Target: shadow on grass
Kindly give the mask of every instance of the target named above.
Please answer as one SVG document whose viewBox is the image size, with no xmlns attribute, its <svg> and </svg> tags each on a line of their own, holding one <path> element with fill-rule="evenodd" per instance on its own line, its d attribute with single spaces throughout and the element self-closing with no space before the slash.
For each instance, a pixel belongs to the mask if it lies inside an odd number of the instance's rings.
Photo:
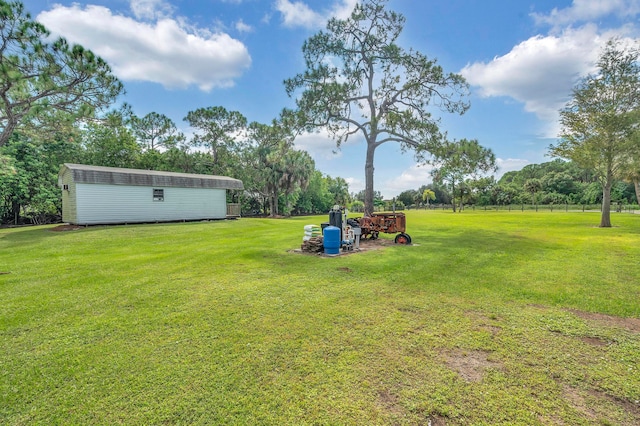
<svg viewBox="0 0 640 426">
<path fill-rule="evenodd" d="M 81 234 L 88 234 L 103 231 L 108 227 L 104 226 L 84 227 L 78 229 L 61 231 L 54 231 L 55 225 L 46 225 L 44 226 L 26 227 L 0 231 L 0 244 L 4 242 L 5 244 L 14 245 L 18 245 L 22 248 L 38 245 L 46 241 L 57 239 L 63 240 L 71 237 L 75 237 Z"/>
<path fill-rule="evenodd" d="M 150 231 L 154 228 L 171 226 L 194 225 L 200 224 L 202 222 L 163 222 L 159 223 L 147 223 L 123 224 L 101 225 L 79 226 L 66 226 L 64 229 L 60 224 L 15 228 L 9 228 L 0 230 L 0 241 L 4 241 L 17 244 L 27 244 L 36 245 L 46 240 L 50 240 L 56 238 L 61 239 L 100 232 L 115 232 L 120 233 L 124 231 Z"/>
</svg>

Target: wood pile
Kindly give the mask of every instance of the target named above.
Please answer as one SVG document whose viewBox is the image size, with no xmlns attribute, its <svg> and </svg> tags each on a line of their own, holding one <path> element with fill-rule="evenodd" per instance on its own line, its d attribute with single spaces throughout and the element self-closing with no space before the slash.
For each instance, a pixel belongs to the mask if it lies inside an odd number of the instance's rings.
<svg viewBox="0 0 640 426">
<path fill-rule="evenodd" d="M 316 253 L 320 253 L 324 252 L 323 241 L 323 237 L 317 236 L 318 237 L 313 237 L 303 242 L 300 249 L 304 252 Z"/>
</svg>

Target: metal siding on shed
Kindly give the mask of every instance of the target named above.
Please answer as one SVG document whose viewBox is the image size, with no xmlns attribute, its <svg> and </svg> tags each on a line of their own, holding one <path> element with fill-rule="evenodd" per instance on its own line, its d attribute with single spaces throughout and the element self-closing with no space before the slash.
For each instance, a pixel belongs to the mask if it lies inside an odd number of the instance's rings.
<svg viewBox="0 0 640 426">
<path fill-rule="evenodd" d="M 122 185 L 86 184 L 76 183 L 77 214 L 76 223 L 81 224 L 123 223 L 162 221 L 212 219 L 221 219 L 226 218 L 226 190 L 218 189 L 130 186 Z M 153 189 L 164 189 L 164 201 L 153 201 Z"/>
<path fill-rule="evenodd" d="M 60 185 L 62 189 L 66 184 L 69 190 L 62 190 L 62 210 L 63 214 L 62 218 L 63 222 L 72 223 L 77 223 L 76 187 L 76 183 L 73 179 L 73 175 L 71 171 L 67 169 L 60 178 Z"/>
<path fill-rule="evenodd" d="M 102 184 L 132 186 L 142 186 L 190 188 L 227 189 L 234 190 L 243 190 L 243 184 L 240 180 L 224 176 L 219 176 L 196 174 L 156 171 L 152 170 L 130 169 L 86 165 L 65 163 L 61 168 L 62 173 L 69 169 L 72 173 L 74 181 L 78 183 L 93 184 Z"/>
</svg>

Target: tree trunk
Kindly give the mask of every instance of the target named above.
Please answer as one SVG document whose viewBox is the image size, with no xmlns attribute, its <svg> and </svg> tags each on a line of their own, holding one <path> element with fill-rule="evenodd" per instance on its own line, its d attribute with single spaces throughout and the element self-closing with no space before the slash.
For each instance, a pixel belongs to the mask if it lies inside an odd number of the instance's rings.
<svg viewBox="0 0 640 426">
<path fill-rule="evenodd" d="M 375 145 L 372 143 L 368 143 L 365 166 L 365 189 L 364 212 L 364 217 L 369 217 L 373 214 L 374 210 L 374 161 Z"/>
<path fill-rule="evenodd" d="M 292 214 L 292 207 L 290 199 L 289 194 L 285 194 L 285 203 L 286 211 L 283 213 L 288 217 L 290 217 Z"/>
<path fill-rule="evenodd" d="M 279 214 L 279 199 L 277 191 L 274 190 L 273 197 L 272 195 L 273 201 L 273 206 L 272 215 L 274 216 L 278 216 Z"/>
<path fill-rule="evenodd" d="M 605 185 L 603 186 L 603 190 L 602 213 L 601 218 L 600 227 L 611 227 L 610 213 L 611 207 L 611 190 L 613 178 L 610 171 L 607 175 Z"/>
<path fill-rule="evenodd" d="M 0 133 L 0 148 L 6 145 L 9 140 L 11 137 L 14 131 L 17 126 L 16 122 L 10 119 L 7 123 L 5 127 Z"/>
<path fill-rule="evenodd" d="M 635 191 L 638 204 L 640 204 L 640 178 L 635 178 L 633 184 L 634 182 Z"/>
<path fill-rule="evenodd" d="M 277 191 L 273 190 L 268 198 L 269 198 L 269 202 L 270 216 L 274 217 L 278 215 L 278 198 Z"/>
<path fill-rule="evenodd" d="M 14 225 L 18 225 L 19 224 L 20 216 L 20 211 L 21 205 L 13 199 L 12 204 L 12 215 L 14 219 Z"/>
<path fill-rule="evenodd" d="M 456 205 L 455 188 L 455 181 L 453 181 L 452 184 L 452 201 L 453 211 L 455 214 L 456 210 Z"/>
</svg>

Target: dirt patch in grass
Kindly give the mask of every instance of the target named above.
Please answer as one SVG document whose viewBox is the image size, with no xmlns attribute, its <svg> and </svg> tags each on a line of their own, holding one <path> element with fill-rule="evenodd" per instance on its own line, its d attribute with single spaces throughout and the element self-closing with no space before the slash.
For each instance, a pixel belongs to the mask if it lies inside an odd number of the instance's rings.
<svg viewBox="0 0 640 426">
<path fill-rule="evenodd" d="M 439 416 L 430 416 L 428 419 L 427 425 L 430 426 L 446 426 L 447 424 L 445 419 Z"/>
<path fill-rule="evenodd" d="M 487 316 L 482 313 L 474 311 L 468 311 L 464 314 L 475 324 L 475 329 L 479 331 L 483 331 L 495 336 L 502 331 L 502 327 L 494 323 L 498 321 L 498 317 L 494 315 Z"/>
<path fill-rule="evenodd" d="M 382 406 L 388 411 L 392 413 L 399 414 L 404 414 L 404 409 L 400 405 L 398 396 L 389 391 L 385 390 L 380 392 L 379 393 L 379 401 Z"/>
<path fill-rule="evenodd" d="M 54 232 L 71 231 L 78 230 L 84 228 L 83 226 L 74 225 L 68 224 L 62 224 L 64 225 L 59 225 L 55 227 L 49 229 L 49 230 Z"/>
<path fill-rule="evenodd" d="M 379 391 L 378 398 L 379 396 L 379 404 L 390 413 L 401 418 L 406 416 L 406 410 L 400 403 L 400 397 L 388 390 Z M 445 418 L 436 414 L 431 414 L 426 419 L 426 424 L 422 421 L 418 424 L 423 424 L 427 426 L 447 426 L 447 422 Z M 401 423 L 392 423 L 396 425 Z"/>
<path fill-rule="evenodd" d="M 563 395 L 566 400 L 570 403 L 572 407 L 585 416 L 591 422 L 595 422 L 598 418 L 597 413 L 591 408 L 591 404 L 589 404 L 584 396 L 580 394 L 578 390 L 569 386 L 563 386 Z"/>
<path fill-rule="evenodd" d="M 396 245 L 393 240 L 378 238 L 380 239 L 372 240 L 369 239 L 365 240 L 361 240 L 359 245 L 359 249 L 354 249 L 351 251 L 341 251 L 339 256 L 347 255 L 351 255 L 355 254 L 369 251 L 382 249 L 385 247 Z M 302 251 L 301 249 L 295 249 L 288 252 L 309 255 L 320 256 L 324 256 L 324 253 L 318 253 Z"/>
<path fill-rule="evenodd" d="M 583 342 L 593 346 L 606 346 L 610 343 L 602 339 L 595 337 L 590 337 L 586 336 L 580 338 Z"/>
<path fill-rule="evenodd" d="M 584 415 L 590 423 L 597 424 L 619 424 L 625 426 L 640 425 L 640 406 L 636 403 L 616 398 L 599 391 L 593 390 L 582 391 L 567 385 L 563 385 L 563 396 L 571 405 L 574 409 Z M 626 420 L 606 418 L 609 411 L 604 408 L 607 404 L 616 405 L 622 408 L 628 417 Z M 597 410 L 598 406 L 602 409 Z"/>
<path fill-rule="evenodd" d="M 501 368 L 502 364 L 488 359 L 490 352 L 477 350 L 470 351 L 456 350 L 445 354 L 445 363 L 448 368 L 458 373 L 462 378 L 468 382 L 481 382 L 487 369 L 492 368 Z"/>
<path fill-rule="evenodd" d="M 549 310 L 549 307 L 544 305 L 538 304 L 527 304 L 527 306 L 532 308 L 540 310 L 547 311 Z"/>
<path fill-rule="evenodd" d="M 600 325 L 609 326 L 620 328 L 624 328 L 635 333 L 640 333 L 640 318 L 625 318 L 596 313 L 591 313 L 573 309 L 568 309 L 566 310 L 583 319 L 599 323 Z"/>
</svg>

